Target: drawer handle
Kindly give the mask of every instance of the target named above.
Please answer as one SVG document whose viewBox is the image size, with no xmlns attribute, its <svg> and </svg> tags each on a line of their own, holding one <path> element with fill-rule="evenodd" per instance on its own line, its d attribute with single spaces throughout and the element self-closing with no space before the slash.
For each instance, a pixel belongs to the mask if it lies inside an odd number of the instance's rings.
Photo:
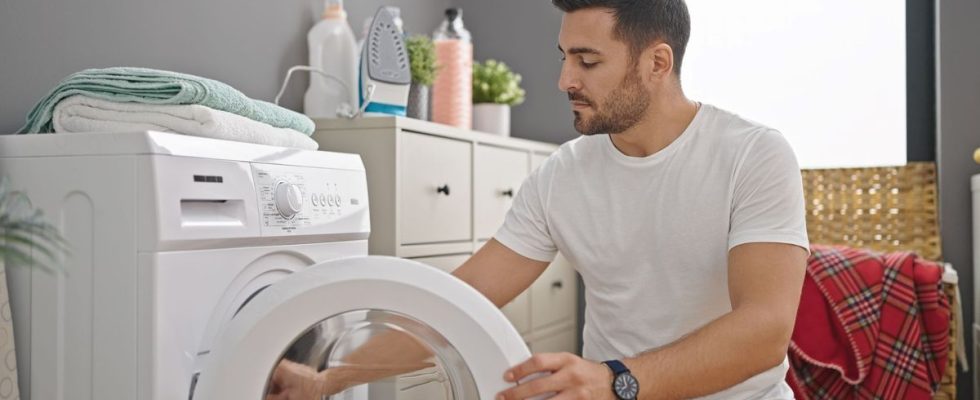
<svg viewBox="0 0 980 400">
<path fill-rule="evenodd" d="M 437 193 L 442 193 L 449 197 L 450 194 L 450 189 L 448 185 L 449 184 L 447 184 L 437 188 Z"/>
<path fill-rule="evenodd" d="M 514 196 L 514 191 L 512 188 L 501 192 L 501 193 L 503 196 L 513 198 Z"/>
<path fill-rule="evenodd" d="M 551 286 L 554 289 L 562 289 L 563 287 L 563 283 L 561 280 L 557 280 L 552 283 Z"/>
</svg>

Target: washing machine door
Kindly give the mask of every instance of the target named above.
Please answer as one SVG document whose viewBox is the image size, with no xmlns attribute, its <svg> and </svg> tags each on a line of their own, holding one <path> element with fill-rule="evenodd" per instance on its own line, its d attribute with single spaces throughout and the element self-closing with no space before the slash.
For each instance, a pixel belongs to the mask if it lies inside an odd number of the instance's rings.
<svg viewBox="0 0 980 400">
<path fill-rule="evenodd" d="M 389 257 L 359 257 L 329 261 L 301 271 L 269 287 L 249 302 L 223 330 L 196 383 L 192 399 L 342 399 L 346 400 L 415 399 L 493 399 L 498 392 L 511 386 L 501 378 L 506 369 L 525 360 L 531 355 L 520 335 L 492 303 L 469 285 L 444 272 L 417 262 Z"/>
</svg>

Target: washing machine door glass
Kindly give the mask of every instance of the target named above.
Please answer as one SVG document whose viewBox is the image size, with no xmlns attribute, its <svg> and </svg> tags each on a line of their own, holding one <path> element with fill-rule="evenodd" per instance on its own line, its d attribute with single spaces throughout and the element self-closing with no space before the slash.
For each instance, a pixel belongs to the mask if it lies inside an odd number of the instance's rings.
<svg viewBox="0 0 980 400">
<path fill-rule="evenodd" d="M 510 386 L 502 377 L 506 369 L 525 360 L 531 355 L 519 334 L 494 305 L 473 288 L 440 270 L 412 261 L 387 257 L 360 257 L 327 262 L 296 273 L 258 293 L 224 328 L 203 367 L 192 391 L 192 399 L 341 399 L 345 400 L 414 399 L 492 399 L 500 391 Z"/>
<path fill-rule="evenodd" d="M 429 400 L 467 398 L 478 398 L 476 386 L 471 372 L 459 353 L 444 337 L 429 326 L 408 316 L 384 310 L 359 310 L 330 317 L 315 325 L 305 332 L 289 347 L 272 372 L 266 385 L 265 399 L 320 399 L 330 396 L 342 399 L 425 399 Z"/>
</svg>

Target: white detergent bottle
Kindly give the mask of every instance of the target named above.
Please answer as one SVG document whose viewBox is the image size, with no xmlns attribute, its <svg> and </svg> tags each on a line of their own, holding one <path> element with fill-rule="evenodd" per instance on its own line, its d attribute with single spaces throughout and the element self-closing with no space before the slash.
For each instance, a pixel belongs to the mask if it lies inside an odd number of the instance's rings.
<svg viewBox="0 0 980 400">
<path fill-rule="evenodd" d="M 313 118 L 338 118 L 338 109 L 347 112 L 356 108 L 359 102 L 357 92 L 359 56 L 354 34 L 347 20 L 347 15 L 343 7 L 343 0 L 328 0 L 321 20 L 315 24 L 308 34 L 309 58 L 310 66 L 315 70 L 319 70 L 331 77 L 315 72 L 311 73 L 310 84 L 304 98 L 304 114 Z"/>
</svg>

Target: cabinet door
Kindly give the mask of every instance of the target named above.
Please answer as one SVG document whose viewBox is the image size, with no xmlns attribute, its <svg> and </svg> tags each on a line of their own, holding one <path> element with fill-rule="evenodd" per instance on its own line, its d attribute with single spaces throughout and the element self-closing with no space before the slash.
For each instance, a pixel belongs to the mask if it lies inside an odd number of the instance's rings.
<svg viewBox="0 0 980 400">
<path fill-rule="evenodd" d="M 555 260 L 535 282 L 531 288 L 531 315 L 532 329 L 537 330 L 564 321 L 572 320 L 576 312 L 577 298 L 576 294 L 577 288 L 577 282 L 576 273 L 569 262 L 559 254 Z"/>
<path fill-rule="evenodd" d="M 520 294 L 513 300 L 501 309 L 507 318 L 522 335 L 529 333 L 531 329 L 530 318 L 530 308 L 529 289 Z"/>
<path fill-rule="evenodd" d="M 472 145 L 468 142 L 426 135 L 405 132 L 401 135 L 400 162 L 400 184 L 399 225 L 401 244 L 439 243 L 471 240 L 471 185 Z"/>
<path fill-rule="evenodd" d="M 578 354 L 576 328 L 570 328 L 551 335 L 531 341 L 529 347 L 532 353 L 539 353 L 546 352 L 550 353 L 559 352 L 566 352 Z"/>
<path fill-rule="evenodd" d="M 503 222 L 505 215 L 512 205 L 513 197 L 528 174 L 529 164 L 529 152 L 507 149 L 485 145 L 477 145 L 476 150 L 474 204 L 474 216 L 476 236 L 478 240 L 490 239 Z"/>
<path fill-rule="evenodd" d="M 500 309 L 521 335 L 530 332 L 530 310 L 529 291 L 524 291 L 508 304 Z M 455 255 L 413 258 L 412 260 L 421 262 L 425 264 L 430 265 L 450 273 L 463 264 L 470 256 L 468 253 L 461 255 Z"/>
<path fill-rule="evenodd" d="M 532 153 L 531 160 L 531 170 L 532 172 L 538 168 L 548 157 L 548 155 L 544 155 L 539 153 Z"/>
</svg>

